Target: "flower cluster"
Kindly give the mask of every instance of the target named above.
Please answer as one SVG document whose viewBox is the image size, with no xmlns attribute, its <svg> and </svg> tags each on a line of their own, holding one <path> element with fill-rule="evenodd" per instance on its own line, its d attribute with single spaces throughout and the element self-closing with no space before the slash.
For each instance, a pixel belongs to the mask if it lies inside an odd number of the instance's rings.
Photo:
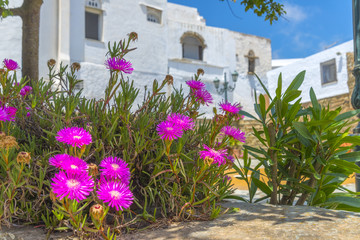
<svg viewBox="0 0 360 240">
<path fill-rule="evenodd" d="M 60 170 L 51 181 L 52 191 L 60 200 L 66 197 L 72 199 L 79 201 L 86 199 L 94 189 L 94 180 L 97 176 L 97 170 L 94 171 L 95 164 L 88 164 L 83 160 L 77 157 L 66 154 L 57 154 L 49 159 L 50 165 L 54 166 Z M 98 198 L 111 207 L 114 207 L 117 211 L 129 208 L 133 200 L 133 195 L 129 188 L 130 176 L 130 171 L 126 162 L 120 158 L 114 157 L 107 157 L 100 163 L 101 171 L 99 183 L 96 192 Z M 81 147 L 91 143 L 91 135 L 85 130 L 81 128 L 65 128 L 58 132 L 57 140 L 74 147 Z"/>
<path fill-rule="evenodd" d="M 195 125 L 193 121 L 190 117 L 180 114 L 172 113 L 167 117 L 166 121 L 161 122 L 157 127 L 158 134 L 160 135 L 162 139 L 169 140 L 173 140 L 181 137 L 183 133 L 183 131 L 189 130 L 193 130 L 194 126 Z"/>
<path fill-rule="evenodd" d="M 191 91 L 191 95 L 195 97 L 196 101 L 200 102 L 202 104 L 207 105 L 212 103 L 213 101 L 213 99 L 210 93 L 205 89 L 205 85 L 203 82 L 195 80 L 190 80 L 185 83 L 190 87 Z"/>
</svg>

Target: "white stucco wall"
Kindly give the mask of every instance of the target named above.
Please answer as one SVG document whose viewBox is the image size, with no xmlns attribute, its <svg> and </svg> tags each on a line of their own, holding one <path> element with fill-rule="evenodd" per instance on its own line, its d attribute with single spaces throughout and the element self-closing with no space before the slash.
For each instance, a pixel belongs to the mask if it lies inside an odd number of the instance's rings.
<svg viewBox="0 0 360 240">
<path fill-rule="evenodd" d="M 280 73 L 282 73 L 283 85 L 283 89 L 286 89 L 297 74 L 303 70 L 306 70 L 306 73 L 304 82 L 300 89 L 303 91 L 301 96 L 302 98 L 302 102 L 306 102 L 310 101 L 309 93 L 311 86 L 314 90 L 318 99 L 320 99 L 348 93 L 349 91 L 347 83 L 348 79 L 346 61 L 346 52 L 353 52 L 353 40 L 347 42 L 297 61 L 289 65 L 271 70 L 267 74 L 269 90 L 270 94 L 274 95 L 277 85 L 277 80 Z M 332 59 L 336 59 L 337 82 L 322 85 L 321 80 L 321 73 L 320 64 Z"/>
<path fill-rule="evenodd" d="M 254 100 L 251 92 L 258 87 L 254 82 L 253 77 L 247 73 L 248 63 L 245 57 L 249 50 L 253 50 L 258 58 L 256 62 L 256 72 L 261 76 L 271 68 L 271 49 L 270 40 L 256 36 L 238 33 L 224 29 L 206 26 L 205 20 L 196 9 L 176 4 L 169 3 L 165 0 L 103 0 L 100 12 L 103 23 L 101 41 L 85 39 L 85 0 L 59 0 L 57 1 L 44 1 L 41 11 L 40 30 L 40 50 L 39 68 L 40 76 L 46 77 L 48 73 L 46 63 L 48 59 L 53 58 L 59 63 L 71 64 L 78 61 L 81 65 L 81 69 L 78 75 L 79 79 L 84 80 L 84 93 L 87 98 L 104 98 L 104 91 L 108 82 L 109 74 L 104 65 L 108 49 L 107 44 L 127 38 L 127 33 L 136 32 L 139 38 L 135 43 L 131 43 L 131 48 L 136 47 L 137 49 L 127 54 L 124 58 L 133 64 L 134 72 L 130 75 L 126 75 L 130 80 L 134 79 L 141 92 L 137 103 L 141 103 L 144 86 L 151 85 L 154 79 L 162 81 L 167 73 L 174 76 L 174 87 L 178 88 L 182 85 L 185 91 L 189 91 L 184 81 L 189 80 L 196 73 L 198 68 L 204 69 L 205 75 L 201 78 L 206 84 L 208 91 L 214 96 L 214 104 L 202 109 L 207 112 L 207 116 L 212 116 L 212 107 L 217 106 L 225 96 L 217 93 L 212 81 L 217 77 L 223 82 L 225 72 L 232 87 L 231 74 L 236 70 L 239 74 L 235 92 L 228 92 L 228 101 L 233 102 L 240 102 L 246 111 L 252 111 Z M 9 17 L 0 24 L 0 31 L 7 32 L 3 42 L 0 46 L 0 57 L 12 58 L 21 63 L 21 18 Z M 203 52 L 203 61 L 191 60 L 182 58 L 182 46 L 180 40 L 184 33 L 195 33 L 202 37 L 206 46 Z M 161 11 L 161 24 L 147 21 L 147 7 Z M 21 5 L 22 0 L 11 0 L 12 4 Z"/>
</svg>

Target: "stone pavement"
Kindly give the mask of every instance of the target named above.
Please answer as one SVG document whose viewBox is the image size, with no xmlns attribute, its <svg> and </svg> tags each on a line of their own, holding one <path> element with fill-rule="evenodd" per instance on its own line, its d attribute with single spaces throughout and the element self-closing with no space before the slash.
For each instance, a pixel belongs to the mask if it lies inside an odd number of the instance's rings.
<svg viewBox="0 0 360 240">
<path fill-rule="evenodd" d="M 225 214 L 213 221 L 204 221 L 176 223 L 154 229 L 150 229 L 135 233 L 121 236 L 117 239 L 132 240 L 146 239 L 163 240 L 173 239 L 176 240 L 186 240 L 190 239 L 199 240 L 222 240 L 227 239 L 232 240 L 239 239 L 243 240 L 252 239 L 258 240 L 299 239 L 309 240 L 322 239 L 339 239 L 343 240 L 350 239 L 360 239 L 360 213 L 355 213 L 343 211 L 337 211 L 311 207 L 289 206 L 274 206 L 264 203 L 254 204 L 250 204 L 242 202 L 224 202 L 222 206 L 237 208 L 237 211 L 230 214 Z M 10 230 L 4 229 L 0 233 L 0 240 L 41 240 L 46 238 L 44 231 L 30 227 L 11 229 Z M 78 239 L 64 236 L 69 234 L 54 234 L 50 239 L 58 240 L 73 239 Z"/>
</svg>

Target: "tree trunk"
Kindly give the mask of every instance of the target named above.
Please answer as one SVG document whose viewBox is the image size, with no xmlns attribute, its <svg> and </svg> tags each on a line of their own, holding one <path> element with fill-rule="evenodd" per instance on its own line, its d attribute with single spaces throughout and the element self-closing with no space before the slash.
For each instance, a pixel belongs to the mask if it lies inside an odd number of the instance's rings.
<svg viewBox="0 0 360 240">
<path fill-rule="evenodd" d="M 40 10 L 43 0 L 24 0 L 23 4 L 21 8 L 23 10 L 20 15 L 22 19 L 23 23 L 22 38 L 22 76 L 29 78 L 30 82 L 37 81 L 39 77 L 39 42 L 40 14 Z"/>
</svg>

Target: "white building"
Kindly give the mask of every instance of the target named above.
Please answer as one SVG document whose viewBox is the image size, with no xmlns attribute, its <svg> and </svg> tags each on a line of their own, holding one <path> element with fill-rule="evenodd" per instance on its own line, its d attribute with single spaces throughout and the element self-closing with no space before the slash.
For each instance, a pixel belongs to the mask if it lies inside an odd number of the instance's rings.
<svg viewBox="0 0 360 240">
<path fill-rule="evenodd" d="M 274 96 L 277 86 L 277 82 L 279 74 L 282 73 L 283 86 L 282 87 L 284 91 L 287 88 L 296 75 L 303 70 L 306 70 L 305 80 L 303 84 L 300 88 L 302 91 L 301 98 L 302 96 L 302 102 L 309 102 L 310 100 L 309 92 L 311 87 L 313 88 L 318 99 L 323 99 L 349 93 L 348 80 L 347 63 L 346 52 L 353 52 L 353 42 L 352 40 L 325 50 L 310 56 L 302 59 L 298 59 L 292 63 L 272 70 L 267 73 L 268 85 L 270 94 Z"/>
<path fill-rule="evenodd" d="M 41 10 L 39 75 L 46 78 L 48 72 L 46 64 L 47 60 L 52 58 L 59 62 L 69 63 L 78 62 L 82 65 L 78 78 L 83 80 L 84 94 L 88 97 L 102 98 L 109 76 L 104 65 L 107 43 L 126 38 L 127 34 L 131 32 L 136 32 L 140 38 L 132 46 L 138 48 L 125 56 L 126 60 L 131 61 L 135 70 L 128 78 L 135 80 L 137 88 L 143 89 L 145 85 L 151 84 L 154 79 L 163 80 L 165 75 L 170 74 L 174 76 L 174 87 L 185 85 L 185 81 L 190 79 L 200 67 L 206 72 L 202 79 L 215 99 L 215 103 L 219 103 L 223 97 L 216 93 L 213 81 L 216 77 L 223 81 L 226 73 L 227 80 L 231 82 L 231 73 L 237 71 L 239 75 L 235 90 L 227 98 L 232 102 L 239 102 L 243 105 L 245 110 L 252 112 L 253 106 L 253 90 L 258 88 L 257 81 L 251 71 L 255 73 L 265 80 L 267 71 L 271 70 L 271 45 L 269 39 L 235 32 L 225 29 L 206 26 L 205 19 L 200 16 L 197 9 L 170 3 L 164 0 L 45 0 Z M 3 33 L 0 48 L 0 59 L 9 57 L 21 63 L 21 19 L 17 17 L 9 17 L 0 22 L 0 32 Z M 10 0 L 11 7 L 22 5 L 22 0 Z M 212 108 L 208 107 L 209 113 Z"/>
</svg>

